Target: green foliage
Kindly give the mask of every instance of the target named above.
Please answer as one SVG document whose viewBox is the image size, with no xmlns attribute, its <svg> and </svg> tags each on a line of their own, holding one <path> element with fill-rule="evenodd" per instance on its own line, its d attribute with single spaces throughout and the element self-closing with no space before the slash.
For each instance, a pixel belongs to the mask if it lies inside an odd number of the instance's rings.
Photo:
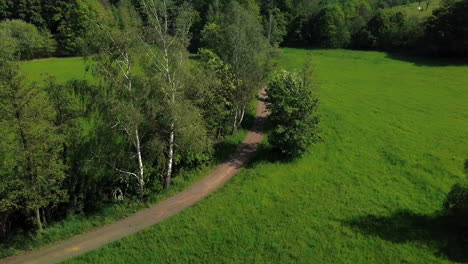
<svg viewBox="0 0 468 264">
<path fill-rule="evenodd" d="M 66 192 L 62 188 L 62 183 L 66 177 L 64 164 L 61 158 L 63 138 L 55 124 L 56 113 L 46 92 L 38 86 L 25 84 L 13 69 L 12 74 L 2 75 L 1 83 L 0 102 L 2 106 L 0 114 L 0 126 L 3 132 L 0 138 L 0 145 L 4 146 L 0 162 L 1 166 L 0 170 L 2 178 L 2 184 L 8 184 L 0 188 L 3 202 L 2 202 L 0 214 L 2 218 L 2 231 L 4 235 L 8 231 L 12 219 L 8 219 L 9 215 L 19 212 L 25 216 L 26 223 L 34 213 L 37 229 L 42 230 L 41 214 L 44 220 L 46 215 L 39 210 L 54 207 L 66 200 Z M 15 67 L 12 63 L 10 67 Z M 11 184 L 11 189 L 7 186 Z"/>
<path fill-rule="evenodd" d="M 422 35 L 422 29 L 417 21 L 415 21 L 409 18 L 402 12 L 387 12 L 381 11 L 374 15 L 369 21 L 365 27 L 352 36 L 352 40 L 351 47 L 365 49 L 377 49 L 386 50 L 405 49 L 410 50 L 416 48 Z"/>
<path fill-rule="evenodd" d="M 305 73 L 302 80 L 297 74 L 283 71 L 274 74 L 268 85 L 265 101 L 270 114 L 268 119 L 274 129 L 269 137 L 269 141 L 273 147 L 281 151 L 282 154 L 289 158 L 301 157 L 312 144 L 317 142 L 319 138 L 318 131 L 319 118 L 317 114 L 318 100 L 314 94 L 311 86 L 309 72 Z"/>
<path fill-rule="evenodd" d="M 196 68 L 189 86 L 187 86 L 193 88 L 188 91 L 188 96 L 203 112 L 204 119 L 206 120 L 212 138 L 218 141 L 220 140 L 231 132 L 231 125 L 233 121 L 235 96 L 238 88 L 235 83 L 235 77 L 231 70 L 230 66 L 224 63 L 222 59 L 210 50 L 204 49 L 200 49 L 199 53 L 200 57 L 200 62 L 196 64 Z M 214 116 L 212 113 L 216 113 Z"/>
<path fill-rule="evenodd" d="M 56 43 L 49 32 L 45 31 L 40 31 L 33 25 L 20 20 L 7 20 L 0 23 L 0 38 L 12 38 L 16 43 L 18 57 L 23 60 L 25 60 L 49 56 L 55 52 L 56 47 Z"/>
<path fill-rule="evenodd" d="M 324 7 L 317 16 L 316 20 L 317 20 L 318 39 L 318 43 L 325 47 L 336 48 L 345 47 L 349 42 L 350 38 L 350 34 L 347 25 L 345 14 L 342 9 L 340 5 L 335 4 Z"/>
<path fill-rule="evenodd" d="M 247 9 L 235 1 L 232 1 L 225 6 L 218 22 L 214 22 L 207 25 L 202 33 L 202 42 L 206 47 L 210 49 L 223 60 L 225 64 L 229 65 L 234 77 L 234 83 L 237 88 L 236 93 L 232 99 L 233 109 L 233 132 L 237 129 L 242 122 L 246 107 L 252 100 L 259 89 L 263 88 L 265 78 L 268 73 L 269 47 L 268 42 L 264 35 L 260 21 L 254 10 Z"/>
<path fill-rule="evenodd" d="M 468 0 L 461 0 L 459 1 L 445 1 L 443 5 L 440 8 L 433 11 L 433 16 L 429 18 L 425 24 L 425 33 L 426 49 L 434 53 L 442 54 L 468 56 L 468 17 L 465 12 L 468 8 Z"/>
<path fill-rule="evenodd" d="M 280 45 L 283 41 L 287 33 L 287 23 L 285 15 L 279 8 L 271 8 L 266 11 L 268 13 L 263 17 L 263 22 L 265 30 L 265 35 L 271 45 L 276 47 Z"/>
<path fill-rule="evenodd" d="M 103 10 L 101 2 L 92 0 L 76 0 L 72 1 L 60 0 L 53 1 L 45 0 L 2 0 L 0 3 L 0 20 L 11 19 L 20 19 L 32 24 L 39 28 L 45 32 L 51 32 L 54 36 L 58 43 L 57 55 L 78 55 L 81 51 L 81 41 L 85 33 L 92 24 L 96 23 L 97 19 L 97 14 Z"/>
</svg>

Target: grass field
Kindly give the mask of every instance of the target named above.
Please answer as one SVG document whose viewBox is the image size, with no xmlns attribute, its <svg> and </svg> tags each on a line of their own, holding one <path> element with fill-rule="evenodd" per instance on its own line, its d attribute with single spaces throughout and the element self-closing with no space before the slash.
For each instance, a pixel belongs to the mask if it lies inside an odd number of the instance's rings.
<svg viewBox="0 0 468 264">
<path fill-rule="evenodd" d="M 86 71 L 86 68 L 84 59 L 80 57 L 74 58 L 58 58 L 42 59 L 29 61 L 22 63 L 21 68 L 22 72 L 28 80 L 36 82 L 41 82 L 45 80 L 51 76 L 56 78 L 59 83 L 64 83 L 71 79 L 79 79 L 92 80 L 92 73 Z"/>
<path fill-rule="evenodd" d="M 396 11 L 396 12 L 400 11 L 405 13 L 411 18 L 425 18 L 431 15 L 432 15 L 432 11 L 433 11 L 440 6 L 440 0 L 431 0 L 429 6 L 426 11 L 426 5 L 425 1 L 421 1 L 421 6 L 422 10 L 421 11 L 418 9 L 419 5 L 419 3 L 417 2 L 405 5 L 397 6 L 389 8 L 387 9 L 389 10 Z"/>
<path fill-rule="evenodd" d="M 303 158 L 291 163 L 274 162 L 268 159 L 267 150 L 223 188 L 199 204 L 164 222 L 145 231 L 113 243 L 101 249 L 73 259 L 66 263 L 425 263 L 451 263 L 442 255 L 448 243 L 441 237 L 433 220 L 451 186 L 463 177 L 463 161 L 467 158 L 468 132 L 468 66 L 452 66 L 439 62 L 418 61 L 394 59 L 384 53 L 335 50 L 313 50 L 285 49 L 279 64 L 288 69 L 300 69 L 306 54 L 310 53 L 315 66 L 321 105 L 323 143 L 317 145 Z"/>
</svg>

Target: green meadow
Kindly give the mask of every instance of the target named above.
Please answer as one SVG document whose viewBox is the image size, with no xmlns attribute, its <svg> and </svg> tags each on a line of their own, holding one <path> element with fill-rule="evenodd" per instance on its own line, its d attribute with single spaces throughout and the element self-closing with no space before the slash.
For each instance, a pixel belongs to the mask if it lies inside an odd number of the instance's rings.
<svg viewBox="0 0 468 264">
<path fill-rule="evenodd" d="M 266 142 L 254 161 L 224 187 L 203 201 L 156 226 L 108 245 L 100 249 L 67 261 L 67 263 L 425 263 L 452 263 L 445 255 L 451 248 L 450 236 L 444 232 L 437 219 L 445 197 L 452 185 L 463 178 L 463 161 L 468 158 L 468 65 L 456 65 L 443 61 L 418 59 L 384 53 L 340 50 L 317 50 L 283 49 L 283 55 L 278 61 L 278 69 L 299 70 L 307 59 L 311 59 L 315 69 L 316 90 L 321 102 L 321 125 L 323 142 L 313 146 L 305 157 L 290 163 L 278 162 L 270 151 Z"/>
<path fill-rule="evenodd" d="M 57 58 L 41 59 L 23 62 L 21 65 L 21 69 L 22 73 L 26 76 L 28 80 L 36 82 L 41 82 L 45 80 L 50 77 L 54 77 L 58 83 L 64 83 L 69 80 L 74 79 L 79 79 L 92 80 L 92 72 L 86 71 L 86 67 L 84 59 L 80 57 L 75 57 L 73 58 Z"/>
</svg>

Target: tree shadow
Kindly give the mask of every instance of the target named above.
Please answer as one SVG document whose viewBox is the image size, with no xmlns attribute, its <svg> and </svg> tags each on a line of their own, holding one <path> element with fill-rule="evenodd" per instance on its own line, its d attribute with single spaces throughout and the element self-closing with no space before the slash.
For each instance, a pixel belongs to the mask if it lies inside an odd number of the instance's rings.
<svg viewBox="0 0 468 264">
<path fill-rule="evenodd" d="M 263 143 L 259 145 L 255 153 L 251 159 L 245 166 L 247 168 L 252 168 L 256 166 L 257 164 L 262 163 L 287 163 L 291 161 L 287 159 L 279 151 L 273 148 L 268 144 Z"/>
<path fill-rule="evenodd" d="M 452 261 L 461 262 L 468 262 L 468 232 L 455 225 L 452 220 L 448 218 L 441 213 L 436 213 L 434 216 L 417 214 L 407 210 L 400 210 L 387 217 L 383 216 L 369 215 L 355 218 L 345 222 L 345 224 L 365 234 L 376 236 L 388 241 L 395 243 L 418 242 L 426 245 L 437 250 L 437 256 L 441 258 L 447 258 Z"/>
<path fill-rule="evenodd" d="M 430 56 L 419 53 L 390 52 L 386 52 L 386 58 L 407 62 L 411 63 L 417 66 L 437 67 L 458 66 L 468 66 L 468 58 L 458 57 L 452 56 L 454 57 L 442 56 Z"/>
<path fill-rule="evenodd" d="M 217 163 L 221 163 L 225 161 L 230 158 L 231 154 L 232 156 L 239 147 L 239 144 L 237 144 L 233 142 L 228 142 L 222 141 L 224 142 L 217 143 L 215 146 L 215 152 L 214 156 L 216 164 Z"/>
</svg>

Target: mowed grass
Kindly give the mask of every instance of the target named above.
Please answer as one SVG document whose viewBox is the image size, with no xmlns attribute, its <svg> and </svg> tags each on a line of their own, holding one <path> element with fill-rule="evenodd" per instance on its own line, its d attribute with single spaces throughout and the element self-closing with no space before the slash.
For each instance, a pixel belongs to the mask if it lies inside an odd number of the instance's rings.
<svg viewBox="0 0 468 264">
<path fill-rule="evenodd" d="M 284 55 L 280 60 L 280 66 L 289 70 L 302 68 L 306 54 L 311 54 L 319 87 L 317 91 L 321 101 L 322 130 L 323 142 L 313 147 L 305 157 L 290 163 L 270 161 L 267 147 L 258 155 L 257 160 L 209 198 L 152 228 L 110 244 L 100 249 L 67 261 L 67 263 L 425 263 L 451 263 L 443 254 L 449 245 L 433 221 L 452 185 L 463 178 L 463 161 L 468 158 L 468 66 L 452 66 L 436 61 L 417 62 L 393 59 L 385 53 L 336 50 L 316 50 L 284 49 Z"/>
<path fill-rule="evenodd" d="M 54 77 L 56 81 L 63 84 L 68 81 L 73 79 L 86 80 L 92 80 L 93 76 L 91 72 L 86 71 L 86 65 L 84 59 L 81 57 L 77 57 L 73 58 L 57 58 L 41 59 L 23 62 L 21 65 L 21 72 L 29 81 L 36 82 L 40 83 L 46 80 L 50 77 Z"/>
</svg>

